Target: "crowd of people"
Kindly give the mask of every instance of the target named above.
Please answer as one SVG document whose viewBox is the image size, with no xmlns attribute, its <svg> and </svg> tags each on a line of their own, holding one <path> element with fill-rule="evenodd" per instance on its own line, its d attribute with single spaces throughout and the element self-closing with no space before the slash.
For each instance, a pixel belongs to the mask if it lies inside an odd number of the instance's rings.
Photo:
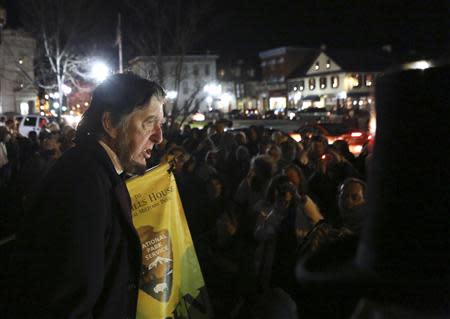
<svg viewBox="0 0 450 319">
<path fill-rule="evenodd" d="M 359 235 L 364 216 L 367 169 L 370 158 L 367 147 L 357 158 L 350 152 L 345 141 L 337 141 L 331 145 L 323 136 L 304 137 L 301 142 L 296 142 L 283 132 L 253 125 L 245 129 L 230 129 L 228 120 L 218 120 L 200 129 L 185 125 L 181 128 L 165 128 L 164 141 L 156 146 L 147 164 L 151 167 L 175 159 L 174 172 L 187 219 L 214 310 L 217 318 L 243 318 L 268 316 L 275 311 L 274 317 L 295 317 L 299 314 L 313 313 L 317 303 L 300 304 L 295 275 L 297 261 L 315 254 L 337 241 L 355 242 Z M 50 124 L 38 134 L 31 132 L 28 137 L 21 136 L 13 122 L 8 121 L 6 126 L 0 127 L 0 186 L 3 199 L 1 203 L 1 234 L 13 234 L 24 212 L 32 210 L 35 197 L 46 186 L 43 182 L 47 173 L 59 158 L 74 145 L 76 130 L 68 125 L 60 127 L 55 123 Z"/>
<path fill-rule="evenodd" d="M 174 172 L 195 246 L 215 311 L 221 317 L 262 317 L 287 318 L 299 315 L 316 317 L 320 300 L 301 297 L 295 276 L 295 268 L 298 260 L 317 255 L 339 241 L 343 259 L 349 248 L 354 253 L 364 218 L 364 208 L 366 201 L 366 180 L 370 157 L 368 145 L 357 158 L 350 151 L 345 141 L 337 141 L 330 146 L 324 136 L 306 136 L 299 144 L 283 132 L 258 126 L 251 126 L 245 129 L 230 129 L 228 120 L 219 120 L 201 129 L 186 125 L 165 135 L 166 139 L 159 145 L 150 165 L 176 160 Z M 356 299 L 346 298 L 345 302 L 336 301 L 333 307 L 321 309 L 331 317 L 348 316 L 356 303 Z M 321 257 L 320 265 L 324 266 L 331 261 Z M 340 251 L 335 251 L 332 258 L 338 258 Z M 325 302 L 329 306 L 334 303 L 329 299 Z M 309 300 L 303 304 L 298 300 Z"/>
</svg>

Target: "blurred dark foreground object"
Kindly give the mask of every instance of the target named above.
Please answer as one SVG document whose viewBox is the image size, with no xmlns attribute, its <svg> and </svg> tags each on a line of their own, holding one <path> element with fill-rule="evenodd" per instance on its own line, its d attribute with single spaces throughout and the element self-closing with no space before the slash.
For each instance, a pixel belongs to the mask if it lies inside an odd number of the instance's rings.
<svg viewBox="0 0 450 319">
<path fill-rule="evenodd" d="M 431 62 L 421 61 L 387 71 L 378 78 L 376 88 L 377 131 L 368 188 L 369 197 L 366 212 L 366 221 L 360 240 L 353 245 L 351 239 L 332 243 L 299 261 L 296 270 L 298 285 L 297 301 L 300 312 L 306 296 L 316 301 L 315 306 L 320 311 L 328 306 L 334 307 L 337 314 L 342 310 L 341 316 L 332 317 L 348 317 L 348 311 L 341 309 L 352 305 L 339 305 L 339 300 L 363 298 L 352 318 L 402 318 L 402 313 L 417 318 L 447 318 L 450 314 L 449 302 L 450 274 L 450 159 L 443 154 L 450 148 L 450 65 L 449 61 Z"/>
</svg>

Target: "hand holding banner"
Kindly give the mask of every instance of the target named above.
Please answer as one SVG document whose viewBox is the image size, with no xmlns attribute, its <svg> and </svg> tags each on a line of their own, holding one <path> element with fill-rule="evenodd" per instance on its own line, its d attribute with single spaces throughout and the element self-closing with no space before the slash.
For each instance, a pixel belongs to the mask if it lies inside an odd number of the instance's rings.
<svg viewBox="0 0 450 319">
<path fill-rule="evenodd" d="M 169 164 L 159 166 L 142 176 L 130 179 L 127 184 L 131 199 L 133 222 L 140 237 L 142 250 L 142 271 L 138 298 L 137 319 L 182 318 L 208 318 L 212 316 L 204 282 L 191 237 L 178 191 L 174 176 L 169 171 Z"/>
</svg>

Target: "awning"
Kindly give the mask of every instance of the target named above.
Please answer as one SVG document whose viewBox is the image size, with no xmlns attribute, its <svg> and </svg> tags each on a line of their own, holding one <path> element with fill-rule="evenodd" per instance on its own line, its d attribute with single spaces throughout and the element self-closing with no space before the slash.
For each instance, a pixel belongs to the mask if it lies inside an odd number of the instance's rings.
<svg viewBox="0 0 450 319">
<path fill-rule="evenodd" d="M 300 100 L 305 101 L 320 101 L 320 96 L 316 95 L 309 95 L 304 97 Z"/>
<path fill-rule="evenodd" d="M 373 93 L 371 92 L 347 92 L 347 97 L 354 98 L 368 97 L 373 95 Z"/>
</svg>

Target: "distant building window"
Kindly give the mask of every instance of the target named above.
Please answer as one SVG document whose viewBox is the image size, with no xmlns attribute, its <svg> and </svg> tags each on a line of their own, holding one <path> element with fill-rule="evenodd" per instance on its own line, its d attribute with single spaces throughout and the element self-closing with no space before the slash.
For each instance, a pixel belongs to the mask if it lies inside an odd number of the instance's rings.
<svg viewBox="0 0 450 319">
<path fill-rule="evenodd" d="M 311 78 L 311 80 L 310 78 L 308 82 L 309 84 L 309 88 L 311 91 L 315 89 L 315 84 L 316 86 L 315 82 L 316 84 L 315 78 Z"/>
<path fill-rule="evenodd" d="M 186 95 L 189 93 L 189 87 L 188 82 L 184 82 L 183 85 L 183 94 Z"/>
<path fill-rule="evenodd" d="M 357 88 L 361 87 L 362 83 L 360 82 L 362 82 L 361 75 L 359 74 L 352 74 L 352 84 L 353 88 Z"/>
<path fill-rule="evenodd" d="M 265 67 L 266 65 L 266 61 L 264 61 L 261 63 L 261 67 Z"/>
<path fill-rule="evenodd" d="M 284 57 L 282 57 L 278 59 L 278 63 L 280 64 L 284 63 L 285 60 Z"/>
<path fill-rule="evenodd" d="M 251 69 L 247 70 L 247 75 L 250 77 L 254 77 L 255 75 L 255 70 L 254 69 Z"/>
<path fill-rule="evenodd" d="M 325 89 L 327 85 L 326 84 L 327 82 L 327 78 L 325 77 L 321 77 L 319 80 L 320 85 L 320 89 Z"/>
<path fill-rule="evenodd" d="M 193 68 L 193 74 L 194 76 L 198 76 L 199 74 L 199 69 L 198 65 L 194 65 Z"/>
<path fill-rule="evenodd" d="M 331 87 L 334 88 L 338 88 L 339 86 L 339 77 L 337 76 L 332 76 L 331 79 Z"/>
<path fill-rule="evenodd" d="M 328 70 L 331 66 L 330 60 L 327 60 L 326 67 Z"/>
<path fill-rule="evenodd" d="M 317 61 L 314 66 L 314 70 L 319 70 L 320 66 L 318 61 Z"/>
<path fill-rule="evenodd" d="M 306 81 L 303 80 L 299 81 L 299 89 L 300 91 L 304 91 L 305 86 L 305 82 Z"/>
<path fill-rule="evenodd" d="M 224 69 L 220 69 L 219 72 L 219 76 L 223 78 L 225 75 L 225 70 Z"/>
<path fill-rule="evenodd" d="M 371 74 L 366 74 L 365 77 L 365 81 L 364 79 L 365 85 L 366 87 L 370 87 L 373 86 L 373 75 Z"/>
<path fill-rule="evenodd" d="M 205 75 L 208 76 L 210 75 L 210 68 L 209 64 L 206 64 L 205 67 Z"/>
</svg>

